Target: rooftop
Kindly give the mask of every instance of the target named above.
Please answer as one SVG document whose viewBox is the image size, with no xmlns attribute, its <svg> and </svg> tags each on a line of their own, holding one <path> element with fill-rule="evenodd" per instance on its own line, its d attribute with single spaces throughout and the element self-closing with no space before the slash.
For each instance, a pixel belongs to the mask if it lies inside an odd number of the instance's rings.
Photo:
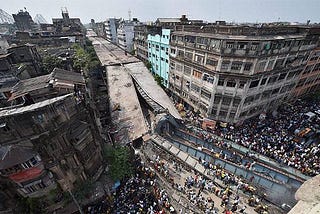
<svg viewBox="0 0 320 214">
<path fill-rule="evenodd" d="M 117 46 L 101 38 L 95 37 L 89 37 L 90 41 L 91 40 L 101 64 L 105 66 L 110 65 L 116 65 L 129 63 L 136 62 L 140 62 L 138 61 L 140 60 L 128 53 L 126 55 L 126 52 Z"/>
<path fill-rule="evenodd" d="M 174 22 L 179 23 L 181 22 L 180 18 L 159 18 L 155 21 L 163 23 L 166 22 L 172 22 L 170 23 Z"/>
<path fill-rule="evenodd" d="M 9 100 L 12 100 L 22 96 L 36 90 L 49 87 L 50 85 L 54 88 L 68 88 L 73 89 L 75 84 L 80 85 L 85 85 L 85 82 L 83 76 L 79 73 L 57 68 L 55 68 L 50 74 L 36 77 L 23 80 L 20 81 L 13 87 L 11 92 L 12 94 Z"/>
<path fill-rule="evenodd" d="M 49 105 L 63 100 L 69 97 L 73 96 L 73 94 L 71 93 L 69 94 L 57 97 L 43 101 L 33 104 L 26 106 L 15 108 L 10 109 L 0 110 L 0 118 L 8 116 L 10 116 L 18 114 L 22 114 L 26 112 L 31 112 Z"/>
<path fill-rule="evenodd" d="M 212 38 L 221 39 L 240 40 L 263 40 L 267 41 L 272 40 L 278 40 L 291 39 L 304 38 L 306 34 L 301 33 L 299 34 L 276 35 L 253 36 L 243 35 L 233 35 L 221 34 L 210 32 L 202 32 L 204 33 L 199 32 L 181 31 L 175 31 L 171 34 L 175 35 L 179 35 L 196 36 Z"/>
<path fill-rule="evenodd" d="M 6 169 L 11 167 L 17 164 L 23 163 L 35 156 L 36 154 L 32 149 L 32 148 L 24 146 L 18 145 L 12 145 L 8 146 L 4 146 L 0 147 L 0 169 Z"/>
<path fill-rule="evenodd" d="M 118 66 L 114 66 L 110 69 L 114 72 L 114 75 L 123 75 L 126 79 L 129 73 L 133 77 L 135 81 L 150 98 L 155 102 L 160 105 L 165 109 L 168 109 L 169 113 L 176 118 L 181 119 L 181 117 L 175 107 L 173 103 L 168 96 L 161 87 L 157 84 L 149 70 L 145 67 L 144 63 L 129 54 L 125 55 L 123 50 L 117 46 L 101 38 L 95 37 L 89 37 L 92 42 L 93 40 L 94 47 L 100 60 L 102 64 L 106 66 L 107 70 L 107 74 L 109 75 L 109 70 L 111 66 L 107 65 L 120 65 Z M 117 88 L 117 85 L 113 85 L 115 82 L 108 81 L 110 90 L 116 90 L 113 88 Z M 137 94 L 134 87 L 131 93 Z M 128 83 L 133 84 L 131 77 Z M 121 71 L 119 73 L 115 72 L 114 69 Z M 89 30 L 87 35 L 92 35 Z M 135 101 L 134 99 L 132 105 L 135 105 Z M 125 68 L 119 66 L 121 65 Z M 143 118 L 143 115 L 140 116 Z M 127 104 L 130 105 L 130 103 Z"/>
<path fill-rule="evenodd" d="M 118 137 L 120 142 L 125 143 L 132 141 L 146 134 L 148 130 L 138 98 L 132 79 L 123 66 L 108 66 L 106 70 L 109 88 L 111 116 L 118 129 L 113 132 L 118 133 Z"/>
<path fill-rule="evenodd" d="M 124 65 L 128 70 L 130 74 L 139 85 L 150 98 L 155 101 L 163 107 L 163 108 L 168 109 L 169 113 L 173 116 L 178 119 L 181 119 L 181 117 L 174 105 L 172 101 L 164 91 L 157 83 L 150 72 L 145 66 L 143 62 L 138 62 L 136 63 L 132 63 Z"/>
<path fill-rule="evenodd" d="M 320 35 L 320 25 L 298 25 L 300 26 L 294 25 L 270 25 L 266 24 L 254 25 L 241 24 L 237 25 L 226 25 L 208 24 L 206 25 L 176 25 L 175 27 L 174 34 L 180 32 L 186 33 L 187 32 L 194 34 L 200 35 L 201 33 L 205 35 L 220 35 L 224 38 L 228 36 L 246 36 L 249 38 L 257 38 L 263 37 L 267 38 L 281 36 L 285 36 L 304 35 L 308 34 L 318 36 Z"/>
</svg>

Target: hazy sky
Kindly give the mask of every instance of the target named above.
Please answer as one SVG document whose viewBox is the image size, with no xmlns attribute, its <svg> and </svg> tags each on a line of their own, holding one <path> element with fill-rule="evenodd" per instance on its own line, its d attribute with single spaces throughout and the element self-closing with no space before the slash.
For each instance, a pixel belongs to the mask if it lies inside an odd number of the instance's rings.
<svg viewBox="0 0 320 214">
<path fill-rule="evenodd" d="M 97 21 L 105 20 L 108 17 L 121 17 L 128 18 L 128 11 L 131 9 L 132 17 L 136 17 L 141 21 L 153 21 L 158 17 L 180 17 L 181 13 L 192 19 L 201 19 L 209 21 L 222 20 L 238 22 L 271 22 L 276 21 L 305 22 L 309 19 L 313 22 L 320 22 L 320 0 L 0 0 L 0 8 L 4 10 L 10 14 L 15 13 L 20 9 L 26 7 L 32 17 L 39 13 L 43 15 L 46 20 L 51 23 L 51 17 L 61 17 L 61 7 L 67 7 L 70 17 L 80 17 L 83 23 L 88 23 L 92 17 Z"/>
</svg>

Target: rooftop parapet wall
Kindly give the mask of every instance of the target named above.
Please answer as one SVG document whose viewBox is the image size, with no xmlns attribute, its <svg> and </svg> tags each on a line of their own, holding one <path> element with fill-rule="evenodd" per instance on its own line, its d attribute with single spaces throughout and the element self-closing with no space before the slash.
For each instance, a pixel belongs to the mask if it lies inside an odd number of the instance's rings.
<svg viewBox="0 0 320 214">
<path fill-rule="evenodd" d="M 240 25 L 216 25 L 210 24 L 205 26 L 189 25 L 176 25 L 174 31 L 182 31 L 203 33 L 230 35 L 256 36 L 284 35 L 291 34 L 305 34 L 310 33 L 319 35 L 320 29 L 320 25 L 312 26 L 305 25 L 301 26 L 292 26 L 288 25 L 282 26 L 276 26 L 260 25 L 256 26 Z"/>
</svg>

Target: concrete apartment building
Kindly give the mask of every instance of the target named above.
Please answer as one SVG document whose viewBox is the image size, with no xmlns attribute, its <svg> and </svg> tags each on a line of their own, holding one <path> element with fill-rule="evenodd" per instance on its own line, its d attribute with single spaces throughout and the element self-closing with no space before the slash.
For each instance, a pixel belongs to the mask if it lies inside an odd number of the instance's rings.
<svg viewBox="0 0 320 214">
<path fill-rule="evenodd" d="M 84 79 L 81 74 L 57 68 L 49 74 L 19 81 L 8 94 L 8 102 L 12 104 L 0 109 L 0 136 L 1 140 L 0 147 L 0 185 L 11 191 L 0 193 L 5 195 L 4 201 L 11 198 L 16 194 L 25 197 L 35 197 L 48 196 L 51 190 L 59 188 L 63 191 L 73 190 L 77 184 L 88 179 L 96 180 L 102 171 L 102 163 L 101 146 L 93 119 L 90 115 L 91 110 L 86 107 L 85 94 L 86 88 Z"/>
<path fill-rule="evenodd" d="M 297 86 L 295 89 L 294 94 L 295 97 L 300 97 L 309 94 L 318 90 L 320 90 L 320 49 L 319 44 L 318 46 L 310 55 L 307 64 L 304 69 Z"/>
<path fill-rule="evenodd" d="M 105 22 L 105 29 L 106 39 L 116 44 L 117 42 L 117 30 L 119 26 L 120 20 L 121 19 L 112 18 L 108 18 Z"/>
<path fill-rule="evenodd" d="M 319 34 L 315 33 L 312 26 L 285 26 L 271 25 L 253 26 L 214 24 L 216 25 L 196 26 L 187 25 L 181 26 L 177 25 L 171 34 L 170 49 L 170 68 L 169 87 L 172 94 L 188 108 L 198 110 L 205 116 L 215 120 L 233 123 L 237 123 L 261 113 L 275 109 L 283 102 L 293 98 L 292 93 L 298 82 L 312 53 L 319 43 Z"/>
<path fill-rule="evenodd" d="M 202 25 L 204 24 L 202 20 L 190 20 L 185 16 L 187 15 L 182 15 L 181 18 L 159 18 L 153 23 L 146 24 L 135 26 L 134 31 L 134 48 L 136 52 L 136 56 L 143 61 L 148 61 L 148 45 L 147 41 L 148 39 L 148 35 L 154 36 L 158 34 L 159 35 L 161 35 L 162 31 L 162 29 L 169 29 L 172 31 L 176 25 L 180 25 L 184 24 L 186 25 L 190 24 L 197 25 Z"/>
<path fill-rule="evenodd" d="M 53 27 L 55 29 L 55 33 L 58 34 L 68 34 L 76 32 L 79 33 L 84 33 L 85 31 L 85 29 L 81 22 L 80 18 L 70 18 L 69 15 L 67 8 L 62 8 L 61 15 L 62 13 L 62 18 L 52 18 L 52 23 L 54 23 L 50 26 Z"/>
<path fill-rule="evenodd" d="M 118 44 L 120 47 L 128 52 L 130 52 L 133 50 L 134 36 L 134 27 L 140 24 L 138 20 L 135 18 L 132 19 L 134 20 L 124 20 L 120 22 L 119 27 L 117 31 L 117 34 Z"/>
<path fill-rule="evenodd" d="M 30 15 L 27 11 L 20 10 L 17 14 L 12 14 L 13 18 L 14 18 L 15 24 L 19 31 L 36 31 L 38 29 L 38 25 L 33 21 L 31 16 Z"/>
<path fill-rule="evenodd" d="M 160 76 L 163 80 L 163 84 L 166 88 L 170 85 L 168 83 L 169 69 L 169 49 L 170 33 L 176 25 L 188 24 L 187 25 L 193 24 L 194 25 L 203 25 L 203 20 L 189 20 L 186 15 L 182 15 L 181 18 L 158 18 L 154 23 L 147 25 L 147 24 L 134 27 L 135 32 L 134 45 L 137 57 L 145 62 L 149 61 L 152 66 L 152 73 Z"/>
<path fill-rule="evenodd" d="M 169 85 L 168 79 L 169 75 L 169 49 L 170 33 L 170 29 L 162 29 L 162 30 L 161 34 L 151 35 L 149 34 L 147 39 L 148 43 L 148 59 L 152 66 L 152 73 L 157 75 L 161 77 L 163 81 L 162 82 L 163 86 L 168 87 Z"/>
<path fill-rule="evenodd" d="M 148 60 L 148 36 L 151 35 L 156 35 L 156 34 L 160 35 L 162 30 L 162 27 L 153 25 L 143 24 L 144 25 L 139 25 L 134 27 L 134 47 L 136 56 L 141 60 L 145 62 L 149 61 Z"/>
</svg>

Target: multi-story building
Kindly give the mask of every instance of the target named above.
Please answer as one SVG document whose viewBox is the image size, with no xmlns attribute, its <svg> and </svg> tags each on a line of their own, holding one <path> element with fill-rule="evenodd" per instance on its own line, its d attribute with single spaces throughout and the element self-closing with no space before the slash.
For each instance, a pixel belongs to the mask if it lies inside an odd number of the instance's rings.
<svg viewBox="0 0 320 214">
<path fill-rule="evenodd" d="M 155 34 L 161 35 L 162 31 L 162 28 L 167 29 L 174 30 L 174 26 L 178 25 L 187 24 L 202 25 L 204 24 L 202 20 L 190 20 L 185 16 L 187 15 L 182 15 L 181 18 L 159 18 L 153 23 L 151 23 L 135 26 L 134 31 L 134 48 L 136 52 L 136 56 L 145 62 L 148 61 L 148 42 L 147 44 L 148 35 L 157 35 Z"/>
<path fill-rule="evenodd" d="M 156 35 L 156 34 L 160 35 L 162 30 L 162 27 L 149 24 L 142 24 L 144 25 L 139 25 L 134 27 L 134 47 L 136 55 L 139 59 L 145 62 L 149 61 L 148 60 L 148 35 Z"/>
<path fill-rule="evenodd" d="M 120 22 L 119 27 L 117 33 L 117 37 L 119 46 L 123 49 L 129 52 L 131 52 L 133 49 L 134 32 L 134 28 L 135 26 L 140 24 L 138 20 L 134 18 L 132 21 L 128 20 L 122 20 L 124 21 Z"/>
<path fill-rule="evenodd" d="M 0 169 L 1 175 L 6 181 L 10 181 L 17 193 L 23 196 L 36 197 L 47 195 L 58 183 L 64 191 L 72 190 L 75 184 L 89 178 L 96 179 L 101 169 L 102 158 L 101 153 L 101 146 L 96 137 L 96 132 L 90 122 L 87 111 L 84 107 L 83 97 L 76 93 L 72 93 L 49 99 L 25 106 L 14 107 L 0 111 L 0 135 L 1 139 L 0 148 L 1 160 Z"/>
<path fill-rule="evenodd" d="M 108 18 L 105 23 L 105 27 L 106 39 L 116 44 L 117 42 L 117 30 L 119 26 L 120 19 L 112 18 Z"/>
<path fill-rule="evenodd" d="M 162 33 L 160 34 L 153 35 L 149 34 L 147 39 L 148 43 L 148 57 L 150 64 L 151 62 L 152 70 L 151 68 L 152 73 L 157 75 L 161 77 L 162 81 L 162 84 L 166 87 L 170 86 L 169 85 L 168 79 L 169 75 L 169 47 L 170 33 L 170 29 L 162 29 Z"/>
<path fill-rule="evenodd" d="M 98 134 L 94 126 L 94 121 L 88 116 L 90 111 L 85 105 L 84 95 L 86 90 L 84 79 L 81 74 L 61 69 L 55 68 L 52 73 L 45 75 L 18 81 L 11 91 L 6 93 L 8 105 L 0 109 L 0 138 L 2 139 L 0 145 L 0 173 L 1 177 L 0 182 L 1 187 L 6 186 L 12 190 L 12 192 L 24 197 L 34 197 L 47 196 L 51 190 L 57 188 L 58 183 L 62 191 L 72 190 L 75 183 L 83 181 L 89 177 L 95 180 L 100 173 L 102 160 L 100 142 L 98 139 Z"/>
<path fill-rule="evenodd" d="M 61 34 L 80 33 L 84 33 L 85 31 L 85 30 L 81 22 L 80 18 L 70 18 L 69 15 L 68 10 L 65 8 L 63 8 L 62 11 L 62 18 L 53 18 L 52 21 L 52 26 L 55 30 L 55 33 L 57 34 Z"/>
<path fill-rule="evenodd" d="M 37 76 L 43 74 L 42 72 L 41 65 L 42 60 L 41 57 L 38 52 L 35 45 L 29 44 L 24 44 L 26 45 L 13 46 L 9 48 L 8 49 L 8 53 L 12 59 L 14 64 L 16 65 L 16 74 L 20 79 L 24 79 Z"/>
<path fill-rule="evenodd" d="M 297 98 L 311 93 L 320 90 L 320 47 L 318 46 L 310 55 L 306 66 L 304 69 L 297 86 L 296 87 L 294 92 L 294 96 Z"/>
<path fill-rule="evenodd" d="M 308 26 L 281 26 L 273 25 L 247 26 L 241 25 L 233 26 L 215 24 L 217 25 L 195 26 L 187 25 L 177 26 L 171 36 L 170 47 L 170 68 L 169 87 L 171 92 L 188 107 L 199 111 L 205 116 L 217 120 L 233 123 L 237 123 L 266 111 L 274 109 L 283 101 L 292 98 L 292 92 L 295 87 L 311 53 L 318 44 L 319 36 L 314 34 L 309 30 L 314 27 Z"/>
<path fill-rule="evenodd" d="M 14 18 L 15 24 L 17 27 L 19 31 L 36 31 L 38 29 L 38 25 L 33 21 L 31 16 L 30 15 L 27 11 L 20 10 L 17 14 L 12 14 L 13 18 Z"/>
<path fill-rule="evenodd" d="M 31 146 L 26 144 L 22 145 L 16 144 L 18 145 L 6 145 L 0 147 L 0 155 L 1 159 L 0 166 L 0 175 L 11 182 L 17 193 L 24 197 L 39 197 L 47 195 L 51 190 L 56 188 L 57 186 L 52 173 L 45 168 L 43 163 L 38 153 L 33 150 Z"/>
<path fill-rule="evenodd" d="M 9 49 L 9 45 L 5 37 L 1 36 L 0 37 L 0 54 L 5 54 L 7 50 L 8 47 Z"/>
<path fill-rule="evenodd" d="M 96 22 L 95 25 L 95 29 L 94 29 L 97 35 L 98 36 L 104 38 L 106 37 L 105 22 Z"/>
</svg>

